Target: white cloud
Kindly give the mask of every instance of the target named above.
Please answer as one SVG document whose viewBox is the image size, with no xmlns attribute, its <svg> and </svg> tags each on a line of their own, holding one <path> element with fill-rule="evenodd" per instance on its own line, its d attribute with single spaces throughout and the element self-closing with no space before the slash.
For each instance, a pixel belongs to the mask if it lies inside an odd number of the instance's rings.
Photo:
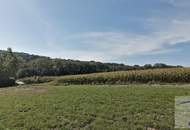
<svg viewBox="0 0 190 130">
<path fill-rule="evenodd" d="M 73 35 L 64 41 L 65 37 L 61 41 L 57 40 L 56 33 L 59 33 L 55 26 L 51 22 L 43 11 L 38 6 L 37 8 L 35 2 L 31 1 L 29 3 L 23 0 L 17 0 L 20 2 L 20 6 L 27 12 L 27 14 L 31 16 L 45 28 L 45 41 L 46 45 L 49 50 L 44 49 L 33 50 L 32 52 L 53 57 L 67 58 L 74 59 L 87 60 L 108 61 L 122 57 L 127 57 L 133 55 L 145 55 L 150 54 L 150 55 L 166 53 L 170 53 L 180 51 L 180 49 L 172 48 L 173 45 L 178 44 L 185 42 L 190 41 L 190 19 L 186 18 L 182 19 L 178 15 L 182 13 L 184 17 L 183 13 L 179 11 L 179 14 L 176 14 L 176 19 L 165 18 L 160 18 L 160 16 L 151 16 L 145 20 L 148 23 L 142 24 L 146 27 L 150 27 L 152 32 L 145 34 L 136 34 L 129 32 L 113 32 L 115 31 L 109 32 L 86 32 L 78 34 Z M 26 47 L 26 45 L 20 43 L 15 45 L 12 41 L 5 42 L 0 40 L 0 46 L 3 48 L 7 48 L 7 45 L 9 45 L 16 50 L 23 50 L 22 48 L 29 48 L 24 50 L 30 52 L 31 48 Z M 190 0 L 162 0 L 176 7 L 182 8 L 190 6 Z M 67 44 L 71 42 L 70 48 L 63 47 L 63 44 Z M 5 43 L 9 43 L 10 44 L 5 45 Z"/>
<path fill-rule="evenodd" d="M 89 48 L 88 50 L 83 50 L 83 48 L 78 45 L 76 45 L 80 47 L 79 48 L 75 50 L 78 51 L 78 58 L 82 60 L 96 59 L 97 60 L 101 61 L 110 60 L 113 58 L 126 57 L 133 55 L 144 54 L 151 54 L 170 53 L 174 51 L 180 51 L 179 49 L 175 49 L 169 48 L 176 44 L 178 44 L 190 41 L 190 20 L 182 20 L 174 19 L 176 20 L 171 20 L 170 25 L 166 28 L 158 28 L 153 32 L 147 35 L 137 34 L 133 34 L 126 32 L 90 32 L 75 35 L 69 38 L 72 39 L 78 40 L 80 44 L 84 44 L 90 47 Z M 94 48 L 91 47 L 93 46 Z"/>
</svg>

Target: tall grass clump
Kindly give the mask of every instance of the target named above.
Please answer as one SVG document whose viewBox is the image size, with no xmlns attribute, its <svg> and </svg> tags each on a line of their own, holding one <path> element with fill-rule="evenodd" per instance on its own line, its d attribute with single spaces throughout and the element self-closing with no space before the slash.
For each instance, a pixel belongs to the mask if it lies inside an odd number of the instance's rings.
<svg viewBox="0 0 190 130">
<path fill-rule="evenodd" d="M 143 70 L 127 71 L 109 72 L 103 73 L 87 74 L 83 75 L 67 76 L 60 77 L 55 80 L 54 83 L 71 84 L 120 84 L 139 83 L 190 83 L 190 68 L 172 68 L 170 69 L 157 69 Z"/>
</svg>

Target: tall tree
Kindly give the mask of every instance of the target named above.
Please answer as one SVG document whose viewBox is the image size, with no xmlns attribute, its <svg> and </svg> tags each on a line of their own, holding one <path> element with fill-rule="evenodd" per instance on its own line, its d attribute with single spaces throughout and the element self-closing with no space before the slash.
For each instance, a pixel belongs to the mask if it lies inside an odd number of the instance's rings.
<svg viewBox="0 0 190 130">
<path fill-rule="evenodd" d="M 16 57 L 13 53 L 11 48 L 8 48 L 6 53 L 4 55 L 2 60 L 3 64 L 3 65 L 5 68 L 7 73 L 10 77 L 14 77 L 15 78 L 16 77 L 16 73 L 18 68 L 18 61 Z"/>
</svg>

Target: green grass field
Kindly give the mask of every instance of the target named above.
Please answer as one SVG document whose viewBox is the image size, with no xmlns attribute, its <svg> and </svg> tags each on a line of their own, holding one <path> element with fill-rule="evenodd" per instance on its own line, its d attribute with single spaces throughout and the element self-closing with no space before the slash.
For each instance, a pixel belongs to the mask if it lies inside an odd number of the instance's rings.
<svg viewBox="0 0 190 130">
<path fill-rule="evenodd" d="M 135 85 L 111 86 L 107 85 L 101 86 L 61 86 L 39 85 L 10 88 L 4 88 L 0 89 L 0 129 L 14 130 L 39 130 L 43 129 L 60 130 L 84 130 L 135 130 L 143 130 L 147 128 L 151 130 L 174 130 L 174 102 L 175 96 L 185 96 L 190 95 L 190 85 L 167 85 L 163 86 L 155 85 L 151 86 L 141 85 Z"/>
</svg>

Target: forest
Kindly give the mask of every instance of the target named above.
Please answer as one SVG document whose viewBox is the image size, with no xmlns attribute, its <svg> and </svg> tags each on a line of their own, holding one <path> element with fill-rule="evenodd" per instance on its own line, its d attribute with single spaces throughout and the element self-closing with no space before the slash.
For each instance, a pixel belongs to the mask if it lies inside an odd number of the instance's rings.
<svg viewBox="0 0 190 130">
<path fill-rule="evenodd" d="M 55 59 L 48 57 L 44 56 L 32 55 L 25 53 L 23 53 L 13 52 L 11 48 L 9 48 L 5 51 L 1 50 L 0 53 L 0 79 L 1 83 L 0 86 L 9 86 L 14 84 L 14 80 L 26 77 L 39 76 L 60 76 L 69 75 L 86 74 L 102 72 L 124 71 L 135 70 L 153 69 L 160 68 L 182 68 L 182 66 L 174 66 L 168 65 L 161 63 L 157 63 L 153 65 L 149 64 L 143 65 L 145 66 L 136 65 L 132 66 L 123 64 L 111 63 L 104 63 L 92 61 L 83 61 L 67 59 Z"/>
</svg>

